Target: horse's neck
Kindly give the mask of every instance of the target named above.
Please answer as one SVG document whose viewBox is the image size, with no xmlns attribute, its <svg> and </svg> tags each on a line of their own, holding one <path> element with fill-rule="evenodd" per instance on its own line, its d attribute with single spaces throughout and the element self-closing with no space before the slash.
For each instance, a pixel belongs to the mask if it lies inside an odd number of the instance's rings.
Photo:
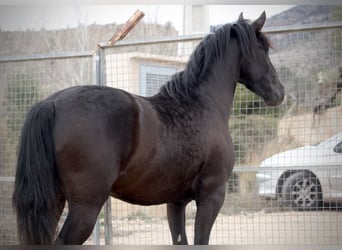
<svg viewBox="0 0 342 250">
<path fill-rule="evenodd" d="M 219 111 L 225 120 L 228 120 L 229 118 L 230 111 L 232 107 L 235 89 L 239 77 L 240 67 L 240 61 L 238 49 L 230 49 L 229 57 L 222 58 L 221 61 L 214 62 L 212 72 L 205 83 L 202 84 L 202 92 L 205 97 L 214 108 Z"/>
<path fill-rule="evenodd" d="M 228 121 L 230 111 L 232 106 L 236 83 L 239 77 L 240 67 L 240 52 L 236 40 L 231 39 L 231 48 L 229 48 L 229 54 L 217 59 L 218 60 L 212 63 L 212 67 L 208 76 L 207 79 L 196 86 L 196 97 L 183 100 L 182 98 L 177 100 L 174 96 L 170 95 L 169 91 L 162 91 L 156 95 L 146 99 L 150 101 L 156 110 L 165 121 L 180 119 L 187 113 L 186 118 L 192 115 L 195 117 L 202 117 L 197 115 L 198 113 L 203 114 L 203 112 L 215 113 L 220 114 L 224 121 Z M 180 84 L 180 82 L 175 82 L 172 84 Z M 187 86 L 191 88 L 195 86 Z M 184 93 L 185 97 L 188 94 Z M 182 79 L 181 76 L 178 80 Z M 195 121 L 197 118 L 193 118 Z"/>
</svg>

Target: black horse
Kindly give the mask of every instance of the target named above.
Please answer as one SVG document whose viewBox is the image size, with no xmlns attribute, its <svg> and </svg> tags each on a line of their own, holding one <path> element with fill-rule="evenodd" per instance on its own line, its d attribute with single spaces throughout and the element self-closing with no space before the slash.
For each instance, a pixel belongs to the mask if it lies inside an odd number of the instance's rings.
<svg viewBox="0 0 342 250">
<path fill-rule="evenodd" d="M 167 203 L 167 215 L 174 244 L 188 244 L 185 229 L 185 207 L 192 200 L 197 201 L 194 244 L 208 244 L 211 229 L 224 200 L 226 182 L 234 166 L 234 149 L 228 129 L 228 124 L 236 83 L 240 82 L 264 99 L 265 103 L 271 106 L 280 104 L 284 96 L 284 90 L 268 57 L 269 42 L 261 30 L 267 16 L 263 13 L 253 24 L 245 20 L 241 14 L 237 23 L 225 25 L 205 37 L 192 54 L 185 70 L 176 74 L 161 88 L 159 93 L 149 98 L 134 95 L 118 89 L 98 86 L 79 86 L 62 90 L 33 106 L 27 115 L 21 135 L 13 200 L 17 215 L 19 241 L 24 244 L 81 244 L 90 236 L 100 210 L 106 200 L 111 196 L 133 204 L 148 205 Z M 60 232 L 56 238 L 56 226 L 67 200 L 69 213 Z"/>
</svg>

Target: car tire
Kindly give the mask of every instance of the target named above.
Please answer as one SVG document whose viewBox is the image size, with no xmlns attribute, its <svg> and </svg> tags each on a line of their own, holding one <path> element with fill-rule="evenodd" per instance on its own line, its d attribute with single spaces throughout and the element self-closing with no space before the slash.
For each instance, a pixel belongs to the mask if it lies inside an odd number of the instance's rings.
<svg viewBox="0 0 342 250">
<path fill-rule="evenodd" d="M 302 210 L 315 210 L 321 207 L 322 203 L 322 193 L 320 184 L 318 178 L 310 172 L 298 172 L 289 176 L 284 183 L 282 189 L 282 196 L 284 200 L 285 206 L 289 207 L 293 209 Z"/>
</svg>

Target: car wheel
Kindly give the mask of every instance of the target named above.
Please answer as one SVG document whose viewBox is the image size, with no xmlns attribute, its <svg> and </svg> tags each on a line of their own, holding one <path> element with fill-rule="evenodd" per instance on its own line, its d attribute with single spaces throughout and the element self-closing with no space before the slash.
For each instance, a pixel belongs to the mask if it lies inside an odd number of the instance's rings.
<svg viewBox="0 0 342 250">
<path fill-rule="evenodd" d="M 287 179 L 284 183 L 282 189 L 282 196 L 284 200 L 285 205 L 292 208 L 300 210 L 311 210 L 316 209 L 320 207 L 322 203 L 322 193 L 320 184 L 318 180 L 312 173 L 308 172 L 298 172 L 293 174 L 289 177 Z"/>
</svg>

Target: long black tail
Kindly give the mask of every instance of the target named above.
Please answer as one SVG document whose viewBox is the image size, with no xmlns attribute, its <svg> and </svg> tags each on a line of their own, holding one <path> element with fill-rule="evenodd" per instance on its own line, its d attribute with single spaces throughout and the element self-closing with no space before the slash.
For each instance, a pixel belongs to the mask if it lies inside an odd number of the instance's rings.
<svg viewBox="0 0 342 250">
<path fill-rule="evenodd" d="M 21 134 L 13 198 L 13 204 L 16 211 L 19 241 L 23 244 L 52 244 L 54 239 L 57 222 L 56 214 L 58 190 L 56 169 L 55 164 L 53 130 L 54 130 L 55 108 L 53 102 L 40 102 L 31 108 L 27 115 Z"/>
</svg>

